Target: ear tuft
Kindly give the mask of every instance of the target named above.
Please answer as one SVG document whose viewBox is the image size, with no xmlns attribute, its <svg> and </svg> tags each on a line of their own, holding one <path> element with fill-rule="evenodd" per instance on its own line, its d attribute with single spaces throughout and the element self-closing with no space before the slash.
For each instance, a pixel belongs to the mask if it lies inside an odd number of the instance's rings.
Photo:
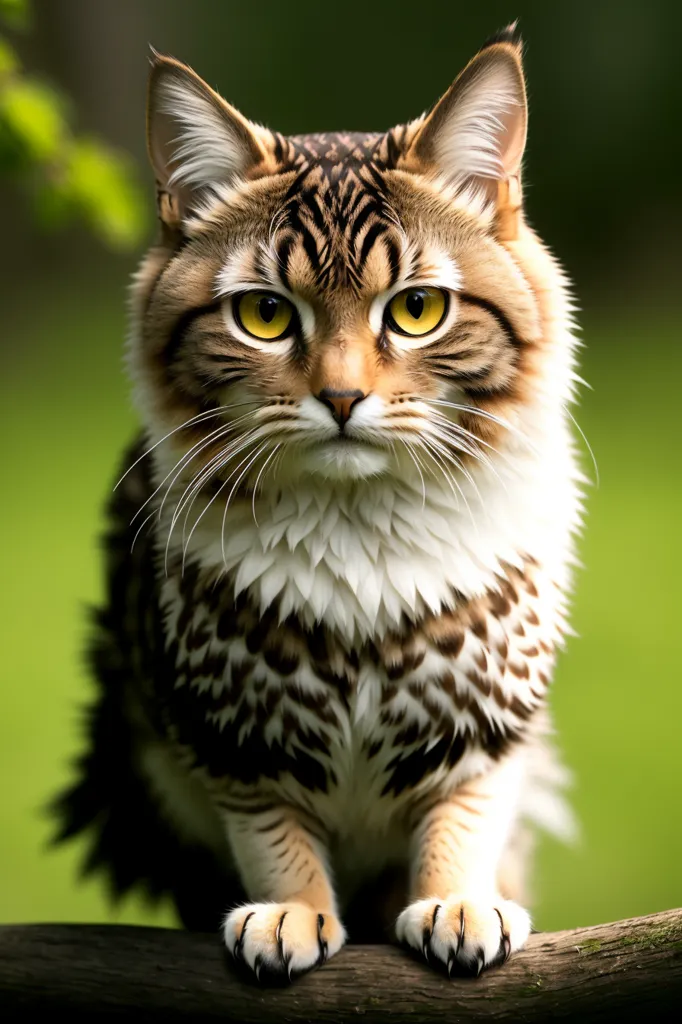
<svg viewBox="0 0 682 1024">
<path fill-rule="evenodd" d="M 515 178 L 517 186 L 526 139 L 527 113 L 525 87 L 519 45 L 506 38 L 502 41 L 491 42 L 475 56 L 445 94 L 425 117 L 412 142 L 406 157 L 406 165 L 442 174 L 459 189 L 472 188 L 490 202 L 497 202 L 500 186 Z M 504 32 L 511 35 L 513 26 Z"/>
<path fill-rule="evenodd" d="M 219 183 L 229 183 L 262 160 L 265 154 L 254 126 L 224 100 L 187 66 L 172 58 L 160 54 L 150 46 L 151 68 L 148 87 L 147 134 L 149 155 L 160 189 L 171 197 L 171 206 L 180 218 L 186 215 L 202 190 Z"/>
<path fill-rule="evenodd" d="M 151 43 L 148 43 L 148 48 L 149 52 L 148 59 L 151 66 L 153 67 L 155 63 L 162 61 L 162 56 Z"/>
<path fill-rule="evenodd" d="M 500 30 L 487 39 L 481 48 L 482 51 L 492 46 L 503 43 L 517 47 L 519 50 L 522 49 L 522 40 L 518 28 L 518 20 L 515 20 L 504 28 Z"/>
</svg>

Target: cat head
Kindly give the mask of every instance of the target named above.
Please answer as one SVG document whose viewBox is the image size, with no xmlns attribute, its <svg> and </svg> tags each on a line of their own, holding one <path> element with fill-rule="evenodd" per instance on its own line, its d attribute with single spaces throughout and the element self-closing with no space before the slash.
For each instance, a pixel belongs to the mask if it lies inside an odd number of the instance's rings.
<svg viewBox="0 0 682 1024">
<path fill-rule="evenodd" d="M 553 262 L 524 221 L 520 175 L 528 123 L 521 46 L 510 28 L 484 46 L 427 114 L 383 133 L 336 132 L 286 137 L 248 121 L 184 64 L 154 52 L 149 83 L 148 148 L 157 183 L 161 239 L 147 257 L 135 283 L 132 359 L 142 409 L 153 441 L 170 434 L 158 451 L 168 449 L 183 475 L 214 487 L 232 478 L 240 487 L 308 475 L 351 480 L 392 473 L 454 478 L 492 450 L 513 443 L 516 418 L 547 392 L 552 348 L 548 301 L 560 286 Z"/>
</svg>

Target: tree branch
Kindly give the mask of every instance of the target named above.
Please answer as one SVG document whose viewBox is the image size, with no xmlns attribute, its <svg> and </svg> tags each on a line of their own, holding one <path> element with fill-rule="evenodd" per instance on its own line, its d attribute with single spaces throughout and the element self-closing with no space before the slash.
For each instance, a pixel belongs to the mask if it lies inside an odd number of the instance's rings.
<svg viewBox="0 0 682 1024">
<path fill-rule="evenodd" d="M 240 1022 L 264 1024 L 303 1021 L 376 1024 L 488 1021 L 505 1022 L 560 1020 L 623 1021 L 650 1011 L 653 1021 L 676 1017 L 682 995 L 682 909 L 583 929 L 532 935 L 526 948 L 505 965 L 476 979 L 446 978 L 400 949 L 384 946 L 349 946 L 320 970 L 298 980 L 290 987 L 264 990 L 235 973 L 216 936 L 150 928 L 80 925 L 24 925 L 0 927 L 0 1016 L 4 1022 L 47 1009 L 89 1018 L 132 1013 L 135 1019 Z"/>
</svg>

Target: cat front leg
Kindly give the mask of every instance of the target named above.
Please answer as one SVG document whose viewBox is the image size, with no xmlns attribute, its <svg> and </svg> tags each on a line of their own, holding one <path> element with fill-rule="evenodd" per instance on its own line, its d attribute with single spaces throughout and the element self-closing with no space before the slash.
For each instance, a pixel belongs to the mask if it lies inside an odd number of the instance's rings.
<svg viewBox="0 0 682 1024">
<path fill-rule="evenodd" d="M 346 934 L 337 913 L 335 896 L 326 863 L 326 853 L 320 840 L 312 836 L 290 808 L 278 807 L 259 814 L 230 814 L 226 820 L 228 837 L 246 892 L 253 901 L 231 910 L 224 920 L 223 935 L 229 952 L 254 972 L 259 979 L 266 974 L 285 977 L 289 979 L 322 964 L 342 947 Z"/>
<path fill-rule="evenodd" d="M 450 974 L 456 967 L 477 975 L 483 969 L 503 962 L 524 944 L 530 932 L 530 919 L 526 910 L 500 895 L 496 881 L 500 859 L 514 821 L 522 775 L 520 762 L 510 757 L 506 762 L 460 786 L 449 798 L 432 807 L 414 826 L 411 871 L 411 902 L 398 917 L 395 930 L 398 940 L 417 950 L 430 962 L 445 966 Z"/>
</svg>

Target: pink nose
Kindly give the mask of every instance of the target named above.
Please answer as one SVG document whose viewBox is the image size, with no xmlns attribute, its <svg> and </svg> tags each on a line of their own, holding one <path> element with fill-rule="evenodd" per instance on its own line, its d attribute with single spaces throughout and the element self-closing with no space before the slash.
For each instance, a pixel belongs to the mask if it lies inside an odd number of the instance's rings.
<svg viewBox="0 0 682 1024">
<path fill-rule="evenodd" d="M 359 389 L 351 390 L 339 390 L 324 388 L 314 396 L 330 409 L 334 418 L 342 430 L 350 417 L 352 408 L 367 396 Z"/>
</svg>

